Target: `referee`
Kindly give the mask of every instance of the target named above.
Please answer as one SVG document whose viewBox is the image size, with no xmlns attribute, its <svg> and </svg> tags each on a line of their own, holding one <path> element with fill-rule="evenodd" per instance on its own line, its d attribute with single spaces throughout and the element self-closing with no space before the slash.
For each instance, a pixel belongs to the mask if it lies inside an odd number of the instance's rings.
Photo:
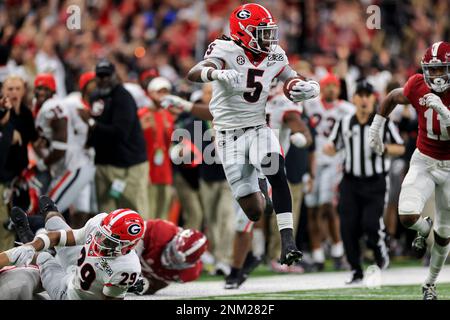
<svg viewBox="0 0 450 320">
<path fill-rule="evenodd" d="M 390 166 L 390 156 L 397 156 L 404 153 L 403 141 L 398 132 L 393 122 L 388 121 L 385 127 L 383 139 L 386 147 L 383 155 L 379 156 L 373 152 L 369 146 L 369 128 L 375 115 L 376 99 L 373 86 L 363 79 L 358 82 L 353 102 L 356 107 L 356 113 L 343 118 L 336 123 L 329 138 L 329 143 L 324 146 L 324 154 L 333 155 L 342 149 L 345 156 L 344 167 L 344 176 L 340 184 L 340 192 L 338 208 L 341 224 L 341 233 L 347 258 L 352 270 L 352 277 L 346 284 L 351 284 L 361 282 L 363 278 L 363 272 L 361 262 L 360 238 L 365 234 L 367 241 L 367 247 L 373 250 L 376 263 L 381 269 L 385 269 L 389 264 L 389 258 L 385 240 L 383 217 L 387 187 L 386 177 Z"/>
</svg>

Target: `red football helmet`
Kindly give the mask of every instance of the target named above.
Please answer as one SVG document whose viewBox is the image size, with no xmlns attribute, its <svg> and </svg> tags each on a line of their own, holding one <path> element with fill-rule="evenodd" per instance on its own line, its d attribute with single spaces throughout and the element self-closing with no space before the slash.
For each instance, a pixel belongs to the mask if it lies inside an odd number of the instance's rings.
<svg viewBox="0 0 450 320">
<path fill-rule="evenodd" d="M 166 246 L 161 257 L 161 262 L 165 268 L 178 270 L 185 269 L 193 266 L 200 258 L 202 254 L 206 251 L 208 242 L 206 236 L 202 233 L 196 230 L 190 229 L 181 229 Z"/>
<path fill-rule="evenodd" d="M 57 91 L 56 90 L 56 83 L 55 79 L 53 75 L 49 73 L 43 73 L 37 75 L 34 82 L 34 87 L 36 88 L 41 86 L 49 89 L 53 92 Z"/>
<path fill-rule="evenodd" d="M 103 219 L 94 236 L 94 251 L 101 256 L 108 256 L 108 257 L 128 254 L 137 244 L 139 240 L 143 237 L 145 229 L 145 223 L 141 216 L 135 211 L 128 209 L 117 209 L 109 214 Z"/>
<path fill-rule="evenodd" d="M 229 20 L 230 24 L 230 32 L 231 38 L 239 43 L 239 44 L 255 53 L 269 53 L 274 51 L 278 42 L 278 27 L 271 13 L 264 7 L 255 3 L 241 5 L 231 13 Z"/>
<path fill-rule="evenodd" d="M 430 88 L 436 92 L 443 92 L 450 88 L 450 43 L 442 41 L 440 42 L 435 42 L 432 46 L 428 48 L 425 54 L 422 59 L 421 64 L 423 70 L 424 76 L 425 81 L 429 88 Z"/>
</svg>

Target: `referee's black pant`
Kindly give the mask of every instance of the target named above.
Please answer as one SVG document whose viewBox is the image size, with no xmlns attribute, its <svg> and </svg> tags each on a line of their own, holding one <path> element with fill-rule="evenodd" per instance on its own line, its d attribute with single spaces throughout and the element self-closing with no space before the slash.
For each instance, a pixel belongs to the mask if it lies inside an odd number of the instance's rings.
<svg viewBox="0 0 450 320">
<path fill-rule="evenodd" d="M 348 175 L 344 175 L 340 185 L 340 192 L 338 208 L 341 224 L 341 232 L 347 259 L 353 271 L 360 275 L 363 275 L 361 257 L 360 240 L 363 235 L 366 236 L 367 246 L 374 251 L 374 256 L 377 264 L 380 266 L 388 258 L 388 251 L 386 246 L 383 217 L 386 189 L 386 180 L 384 175 L 379 175 L 368 178 L 359 178 Z"/>
</svg>

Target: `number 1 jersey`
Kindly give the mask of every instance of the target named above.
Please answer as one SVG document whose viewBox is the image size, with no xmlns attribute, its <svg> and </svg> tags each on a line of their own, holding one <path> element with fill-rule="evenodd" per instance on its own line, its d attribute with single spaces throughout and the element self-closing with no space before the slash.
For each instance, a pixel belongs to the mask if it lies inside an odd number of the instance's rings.
<svg viewBox="0 0 450 320">
<path fill-rule="evenodd" d="M 418 128 L 417 147 L 421 153 L 438 160 L 450 160 L 450 139 L 447 130 L 439 120 L 439 116 L 433 109 L 421 104 L 423 96 L 431 92 L 425 82 L 422 74 L 415 74 L 409 78 L 403 89 L 404 96 L 406 96 L 416 110 L 418 118 Z M 439 95 L 444 105 L 450 108 L 450 93 L 448 89 L 445 93 Z"/>
<path fill-rule="evenodd" d="M 288 64 L 288 60 L 284 50 L 277 46 L 275 51 L 267 56 L 259 62 L 252 63 L 247 56 L 243 48 L 236 44 L 234 41 L 217 39 L 210 44 L 205 54 L 204 58 L 209 59 L 215 63 L 218 69 L 232 69 L 243 74 L 243 87 L 254 91 L 250 92 L 237 92 L 229 88 L 220 81 L 212 81 L 213 91 L 210 103 L 210 111 L 214 118 L 213 122 L 215 130 L 229 130 L 261 125 L 266 123 L 266 119 L 265 110 L 270 88 L 271 81 L 279 75 Z"/>
</svg>

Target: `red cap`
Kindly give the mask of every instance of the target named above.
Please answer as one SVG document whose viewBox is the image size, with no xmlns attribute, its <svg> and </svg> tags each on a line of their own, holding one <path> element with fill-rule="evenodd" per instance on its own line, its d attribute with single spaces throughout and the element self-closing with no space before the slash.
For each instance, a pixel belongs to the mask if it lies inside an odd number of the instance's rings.
<svg viewBox="0 0 450 320">
<path fill-rule="evenodd" d="M 79 79 L 79 87 L 80 91 L 84 89 L 84 88 L 90 81 L 94 79 L 96 75 L 95 72 L 91 71 L 90 71 L 82 74 Z"/>
<path fill-rule="evenodd" d="M 55 79 L 53 75 L 49 73 L 43 73 L 37 75 L 34 82 L 34 86 L 35 88 L 41 86 L 45 87 L 49 89 L 54 92 L 56 91 L 56 83 Z"/>
<path fill-rule="evenodd" d="M 339 87 L 340 86 L 340 82 L 339 78 L 335 75 L 331 73 L 330 73 L 325 76 L 325 77 L 320 80 L 320 86 L 326 86 L 330 84 L 334 84 Z"/>
<path fill-rule="evenodd" d="M 154 78 L 159 76 L 159 73 L 157 69 L 153 68 L 143 71 L 140 75 L 140 81 L 142 81 L 149 77 Z"/>
</svg>

